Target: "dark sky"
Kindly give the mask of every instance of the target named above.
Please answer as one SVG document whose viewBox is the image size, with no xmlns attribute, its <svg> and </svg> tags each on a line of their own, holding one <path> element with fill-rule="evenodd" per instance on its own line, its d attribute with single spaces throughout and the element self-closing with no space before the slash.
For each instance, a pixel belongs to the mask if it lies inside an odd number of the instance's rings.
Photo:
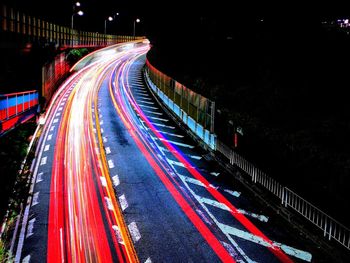
<svg viewBox="0 0 350 263">
<path fill-rule="evenodd" d="M 180 0 L 176 1 L 142 1 L 138 0 L 130 1 L 90 0 L 81 0 L 82 9 L 85 13 L 84 17 L 75 17 L 75 27 L 88 31 L 95 31 L 104 32 L 104 19 L 118 11 L 120 15 L 116 21 L 108 23 L 106 32 L 121 34 L 132 34 L 133 26 L 133 19 L 140 18 L 143 22 L 137 25 L 137 34 L 142 34 L 150 37 L 169 36 L 185 37 L 196 32 L 200 25 L 204 26 L 211 32 L 218 32 L 229 35 L 235 27 L 243 27 L 247 25 L 252 25 L 261 19 L 279 26 L 310 22 L 317 22 L 329 18 L 344 17 L 350 14 L 343 4 L 332 1 L 326 4 L 318 2 L 312 3 L 308 1 L 280 1 L 276 4 L 270 1 L 260 1 L 256 2 L 248 1 L 215 1 L 211 0 L 206 3 L 199 1 Z M 74 1 L 60 0 L 53 1 L 43 0 L 5 0 L 7 4 L 25 12 L 61 24 L 69 26 Z"/>
</svg>

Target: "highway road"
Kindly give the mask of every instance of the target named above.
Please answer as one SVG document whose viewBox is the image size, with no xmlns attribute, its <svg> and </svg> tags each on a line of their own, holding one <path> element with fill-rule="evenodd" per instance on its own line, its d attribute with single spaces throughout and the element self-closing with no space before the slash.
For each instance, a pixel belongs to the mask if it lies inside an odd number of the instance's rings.
<svg viewBox="0 0 350 263">
<path fill-rule="evenodd" d="M 33 192 L 26 207 L 15 261 L 30 262 L 150 262 L 312 262 L 311 242 L 301 238 L 277 216 L 250 196 L 246 190 L 223 170 L 180 129 L 163 110 L 145 84 L 142 71 L 150 44 L 141 42 L 105 51 L 101 56 L 75 73 L 60 87 L 47 112 L 33 169 L 34 174 L 32 188 Z"/>
</svg>

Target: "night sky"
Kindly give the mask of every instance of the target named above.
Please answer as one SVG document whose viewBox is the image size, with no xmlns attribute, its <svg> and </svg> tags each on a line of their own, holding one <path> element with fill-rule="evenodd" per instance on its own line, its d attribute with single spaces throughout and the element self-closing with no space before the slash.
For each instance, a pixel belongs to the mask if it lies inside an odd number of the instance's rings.
<svg viewBox="0 0 350 263">
<path fill-rule="evenodd" d="M 143 22 L 137 25 L 137 34 L 147 35 L 150 39 L 155 38 L 175 35 L 180 38 L 195 35 L 200 27 L 204 28 L 208 34 L 220 34 L 229 36 L 237 28 L 243 29 L 254 25 L 262 19 L 266 22 L 281 27 L 290 27 L 296 24 L 317 23 L 325 19 L 330 19 L 347 16 L 345 5 L 333 2 L 325 4 L 315 2 L 314 4 L 294 1 L 279 3 L 271 3 L 271 1 L 261 1 L 257 3 L 250 1 L 209 1 L 205 3 L 201 1 L 164 1 L 160 2 L 135 0 L 131 1 L 81 0 L 81 9 L 85 12 L 85 16 L 74 19 L 77 28 L 87 31 L 93 31 L 104 32 L 104 19 L 118 12 L 120 16 L 114 22 L 108 23 L 107 29 L 108 33 L 127 34 L 132 34 L 134 18 L 140 18 Z M 4 0 L 8 5 L 23 11 L 46 19 L 53 22 L 70 26 L 70 19 L 72 12 L 73 1 L 62 0 L 56 1 L 34 0 L 30 1 L 18 0 Z"/>
</svg>

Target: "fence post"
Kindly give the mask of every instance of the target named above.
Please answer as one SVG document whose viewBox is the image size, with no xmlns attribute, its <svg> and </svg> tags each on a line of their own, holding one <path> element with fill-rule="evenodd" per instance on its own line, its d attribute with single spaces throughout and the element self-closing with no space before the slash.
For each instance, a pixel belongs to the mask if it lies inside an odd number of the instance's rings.
<svg viewBox="0 0 350 263">
<path fill-rule="evenodd" d="M 326 237 L 327 231 L 327 221 L 328 217 L 325 217 L 325 221 L 324 230 L 324 237 Z"/>
</svg>

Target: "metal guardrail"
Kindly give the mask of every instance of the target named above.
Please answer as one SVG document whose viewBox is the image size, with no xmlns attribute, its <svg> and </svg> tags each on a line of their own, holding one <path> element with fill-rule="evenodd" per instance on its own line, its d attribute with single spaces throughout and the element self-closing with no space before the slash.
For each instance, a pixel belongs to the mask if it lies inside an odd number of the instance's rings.
<svg viewBox="0 0 350 263">
<path fill-rule="evenodd" d="M 5 6 L 1 6 L 0 21 L 0 31 L 14 33 L 23 35 L 27 37 L 27 41 L 32 42 L 39 42 L 54 43 L 63 48 L 85 46 L 102 46 L 135 40 L 142 39 L 145 37 L 122 36 L 102 34 L 94 32 L 88 32 L 72 29 L 68 27 L 57 25 L 49 22 L 20 12 Z"/>
<path fill-rule="evenodd" d="M 8 94 L 0 94 L 0 122 L 7 120 L 22 113 L 35 106 L 38 105 L 38 92 L 34 90 L 32 91 L 20 92 Z"/>
<path fill-rule="evenodd" d="M 225 156 L 229 161 L 231 165 L 235 165 L 241 169 L 249 175 L 254 183 L 258 183 L 278 198 L 285 207 L 288 207 L 297 212 L 317 227 L 321 229 L 326 237 L 330 240 L 334 239 L 350 251 L 350 230 L 345 226 L 334 219 L 298 195 L 288 188 L 283 186 L 274 179 L 270 177 L 235 152 L 229 147 L 217 140 L 216 145 L 216 150 Z"/>
<path fill-rule="evenodd" d="M 153 90 L 169 108 L 173 112 L 188 126 L 190 130 L 196 134 L 200 138 L 212 149 L 215 149 L 216 136 L 213 132 L 214 128 L 214 121 L 215 103 L 185 87 L 180 83 L 161 72 L 151 65 L 147 59 L 145 69 L 146 79 Z"/>
</svg>

